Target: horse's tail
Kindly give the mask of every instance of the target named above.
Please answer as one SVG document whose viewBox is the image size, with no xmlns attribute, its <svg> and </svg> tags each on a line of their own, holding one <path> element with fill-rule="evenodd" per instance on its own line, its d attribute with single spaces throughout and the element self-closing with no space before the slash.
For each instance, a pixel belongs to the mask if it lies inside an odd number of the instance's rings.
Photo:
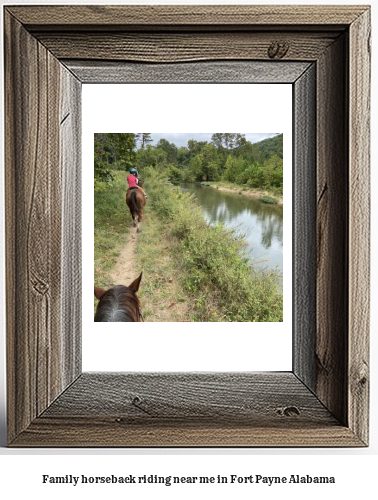
<svg viewBox="0 0 378 500">
<path fill-rule="evenodd" d="M 136 190 L 133 190 L 131 194 L 131 201 L 133 209 L 133 210 L 137 215 L 139 220 L 141 220 L 142 216 L 142 213 L 138 205 L 136 200 L 137 194 Z"/>
</svg>

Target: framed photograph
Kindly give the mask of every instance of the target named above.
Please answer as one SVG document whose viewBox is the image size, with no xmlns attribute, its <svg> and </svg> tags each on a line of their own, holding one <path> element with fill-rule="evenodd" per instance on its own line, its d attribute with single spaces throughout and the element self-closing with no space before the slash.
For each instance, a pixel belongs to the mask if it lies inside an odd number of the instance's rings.
<svg viewBox="0 0 378 500">
<path fill-rule="evenodd" d="M 368 446 L 369 354 L 369 252 L 370 8 L 362 6 L 190 6 L 8 6 L 4 8 L 5 38 L 5 139 L 7 338 L 7 422 L 9 446 L 22 447 L 152 447 L 284 447 Z M 83 83 L 170 84 L 218 84 L 287 83 L 292 85 L 293 119 L 293 248 L 292 371 L 176 372 L 82 372 L 81 319 L 82 273 L 81 160 L 81 101 Z"/>
<path fill-rule="evenodd" d="M 111 324 L 93 323 L 93 263 L 88 257 L 83 260 L 82 335 L 82 371 L 287 371 L 292 367 L 292 192 L 292 84 L 186 83 L 118 84 L 87 84 L 82 87 L 83 172 L 87 172 L 93 162 L 93 137 L 96 143 L 95 158 L 98 175 L 95 181 L 95 191 L 88 175 L 83 176 L 83 227 L 82 254 L 88 256 L 94 252 L 95 285 L 107 290 L 116 285 L 131 283 L 143 270 L 143 276 L 137 294 L 143 321 L 131 328 L 109 316 L 113 311 L 123 313 L 127 308 L 108 307 L 110 291 L 101 301 L 95 300 L 96 319 L 114 319 Z M 125 201 L 128 171 L 120 159 L 129 154 L 132 167 L 137 169 L 148 196 L 139 232 L 134 225 Z M 226 175 L 229 180 L 244 176 L 242 169 L 258 165 L 247 177 L 252 188 L 220 183 L 208 184 Z M 250 62 L 237 66 L 240 75 L 242 70 L 252 79 L 264 70 L 264 64 Z M 116 132 L 144 128 L 158 132 L 144 135 L 153 142 L 143 147 L 138 135 Z M 262 203 L 259 198 L 271 179 L 275 185 L 269 193 L 277 204 Z M 118 153 L 119 141 L 129 139 L 130 149 L 122 156 Z M 224 128 L 231 130 L 250 130 L 245 134 L 212 134 Z M 235 242 L 235 234 L 240 235 L 242 248 L 228 251 Z M 217 64 L 234 76 L 235 65 L 221 63 Z M 213 171 L 206 171 L 205 155 L 212 160 Z M 225 143 L 225 139 L 241 141 L 236 148 Z M 201 63 L 201 72 L 210 71 L 211 64 Z M 125 356 L 125 352 L 143 352 L 143 356 Z M 160 206 L 165 206 L 174 211 L 161 213 Z M 185 70 L 190 72 L 196 64 L 187 63 Z M 271 161 L 263 159 L 259 147 L 265 152 Z M 104 180 L 110 171 L 113 179 L 104 184 Z M 284 186 L 285 210 L 283 210 L 282 177 Z M 278 129 L 282 134 L 260 132 Z M 180 221 L 180 239 L 175 221 Z M 235 163 L 244 154 L 248 159 Z M 230 321 L 234 323 L 230 340 Z M 168 181 L 173 172 L 177 177 Z M 242 249 L 244 258 L 238 258 Z"/>
</svg>

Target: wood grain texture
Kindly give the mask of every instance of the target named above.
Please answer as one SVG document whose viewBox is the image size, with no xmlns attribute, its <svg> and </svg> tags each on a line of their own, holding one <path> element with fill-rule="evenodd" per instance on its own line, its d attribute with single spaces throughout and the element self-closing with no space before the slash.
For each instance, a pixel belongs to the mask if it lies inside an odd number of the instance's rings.
<svg viewBox="0 0 378 500">
<path fill-rule="evenodd" d="M 316 330 L 316 183 L 316 65 L 312 64 L 298 79 L 293 87 L 294 131 L 294 146 L 293 157 L 294 161 L 293 188 L 293 234 L 293 262 L 294 270 L 293 275 L 294 287 L 293 306 L 294 328 L 293 369 L 296 374 L 312 391 L 316 391 L 317 370 L 315 354 Z"/>
<path fill-rule="evenodd" d="M 308 425 L 321 422 L 335 425 L 339 423 L 293 373 L 261 373 L 132 373 L 85 373 L 62 394 L 43 414 L 43 418 L 67 416 L 86 417 L 94 416 L 120 418 L 128 421 L 163 420 L 224 420 L 259 424 L 264 416 L 264 425 L 288 423 Z"/>
<path fill-rule="evenodd" d="M 341 426 L 318 425 L 311 428 L 307 427 L 289 428 L 283 426 L 279 428 L 271 428 L 247 425 L 237 425 L 233 422 L 228 423 L 207 422 L 197 425 L 193 422 L 162 425 L 157 425 L 153 423 L 132 425 L 116 422 L 112 419 L 95 417 L 90 419 L 45 419 L 39 418 L 32 422 L 28 429 L 17 437 L 11 446 L 24 447 L 33 447 L 37 446 L 50 447 L 101 447 L 105 445 L 109 447 L 204 447 L 289 447 L 297 446 L 310 447 L 359 447 L 363 445 L 349 428 Z"/>
<path fill-rule="evenodd" d="M 302 75 L 310 65 L 305 62 L 282 62 L 234 61 L 188 63 L 182 64 L 159 64 L 117 63 L 90 61 L 63 60 L 64 65 L 68 67 L 71 73 L 77 76 L 82 83 L 190 83 L 269 83 L 273 82 L 292 83 Z"/>
<path fill-rule="evenodd" d="M 349 424 L 352 430 L 365 441 L 368 442 L 369 384 L 369 325 L 370 302 L 369 298 L 370 282 L 370 247 L 369 243 L 370 227 L 370 35 L 370 11 L 366 11 L 350 28 L 350 53 L 352 78 L 350 84 L 349 104 L 350 142 L 349 151 L 350 161 L 349 174 L 350 178 L 349 233 L 349 326 L 349 365 L 348 369 L 349 379 Z"/>
<path fill-rule="evenodd" d="M 336 40 L 338 32 L 312 33 L 303 32 L 295 33 L 280 33 L 275 31 L 264 33 L 244 32 L 200 33 L 140 33 L 127 33 L 108 31 L 104 33 L 39 32 L 34 35 L 56 57 L 60 59 L 69 59 L 150 62 L 168 63 L 207 60 L 286 60 L 313 61 L 319 58 L 326 48 Z"/>
<path fill-rule="evenodd" d="M 81 295 L 82 287 L 81 268 L 82 264 L 81 259 L 82 227 L 81 215 L 82 207 L 81 134 L 81 82 L 61 65 L 61 118 L 60 122 L 61 170 L 62 185 L 61 189 L 62 201 L 62 260 L 61 264 L 62 274 L 61 292 L 62 324 L 62 386 L 65 387 L 81 374 L 82 347 L 81 342 Z"/>
<path fill-rule="evenodd" d="M 45 49 L 15 20 L 6 15 L 6 43 L 5 54 L 6 102 L 5 115 L 9 122 L 7 129 L 5 152 L 6 156 L 6 194 L 8 201 L 7 209 L 6 232 L 7 255 L 14 259 L 14 266 L 7 270 L 7 322 L 9 353 L 7 361 L 10 371 L 14 371 L 8 382 L 9 419 L 8 423 L 9 435 L 13 437 L 24 428 L 61 392 L 59 367 L 53 362 L 53 358 L 60 349 L 59 341 L 60 329 L 59 290 L 61 269 L 60 236 L 57 230 L 61 226 L 60 195 L 60 170 L 54 167 L 59 164 L 59 134 L 57 129 L 59 81 L 59 63 L 51 58 Z M 23 53 L 18 53 L 17 44 L 23 45 Z M 47 111 L 47 101 L 50 106 L 50 121 Z"/>
<path fill-rule="evenodd" d="M 293 5 L 286 6 L 270 5 L 246 5 L 205 6 L 195 5 L 187 6 L 183 5 L 147 6 L 49 6 L 17 6 L 7 7 L 11 13 L 19 19 L 29 30 L 44 28 L 56 29 L 99 28 L 105 26 L 116 28 L 151 29 L 152 26 L 169 29 L 176 28 L 212 26 L 228 27 L 235 26 L 249 26 L 257 29 L 266 26 L 296 26 L 319 26 L 324 25 L 340 27 L 345 27 L 351 23 L 366 10 L 367 6 L 315 6 Z"/>
<path fill-rule="evenodd" d="M 319 445 L 332 447 L 336 441 L 342 446 L 361 446 L 352 433 L 342 426 L 296 376 L 290 373 L 243 374 L 239 373 L 143 374 L 91 374 L 83 375 L 55 402 L 14 442 L 14 446 L 32 446 L 37 442 L 45 446 L 66 446 L 68 442 L 83 446 L 101 446 L 105 440 L 109 446 L 178 446 L 182 447 L 205 446 L 291 446 L 298 441 L 298 432 L 305 446 Z"/>
<path fill-rule="evenodd" d="M 347 90 L 345 77 L 347 40 L 343 37 L 325 53 L 318 66 L 318 96 L 321 100 L 318 109 L 318 146 L 317 195 L 318 201 L 317 226 L 317 330 L 316 355 L 318 364 L 317 393 L 326 406 L 343 422 L 347 423 L 347 354 L 348 346 L 347 333 L 348 245 L 348 163 L 347 138 L 348 120 L 346 106 Z M 329 328 L 333 329 L 333 338 L 330 344 Z"/>
<path fill-rule="evenodd" d="M 13 264 L 7 267 L 7 297 L 8 433 L 10 442 L 20 432 L 55 399 L 72 379 L 65 379 L 63 373 L 66 368 L 61 359 L 65 354 L 62 339 L 64 328 L 62 324 L 62 261 L 67 257 L 62 254 L 63 243 L 62 230 L 62 177 L 60 152 L 61 86 L 61 64 L 15 20 L 11 16 L 5 15 L 5 41 L 5 113 L 7 124 L 5 144 L 6 202 L 6 259 Z M 24 49 L 19 52 L 19 45 Z"/>
<path fill-rule="evenodd" d="M 317 64 L 317 90 L 317 206 L 317 329 L 315 351 L 317 367 L 316 394 L 337 418 L 346 425 L 347 420 L 348 324 L 348 186 L 349 179 L 348 170 L 348 114 L 346 106 L 348 89 L 346 77 L 347 65 L 347 35 L 340 37 L 324 54 Z"/>
<path fill-rule="evenodd" d="M 287 7 L 285 12 L 273 6 L 230 7 L 120 7 L 5 7 L 5 129 L 7 300 L 8 442 L 13 446 L 367 446 L 368 442 L 368 243 L 369 83 L 369 52 L 370 20 L 368 7 Z M 80 290 L 80 162 L 80 86 L 82 81 L 105 82 L 140 78 L 194 82 L 185 72 L 192 71 L 205 81 L 245 81 L 251 77 L 244 64 L 251 59 L 271 64 L 268 78 L 291 78 L 281 64 L 298 65 L 305 61 L 316 62 L 316 304 L 316 322 L 312 321 L 314 288 L 311 264 L 297 285 L 305 295 L 296 299 L 300 329 L 295 332 L 293 374 L 168 375 L 83 374 L 80 378 L 80 343 L 78 294 Z M 308 258 L 313 263 L 313 209 L 306 206 L 313 181 L 313 127 L 311 103 L 313 76 L 307 62 L 303 73 L 297 72 L 294 97 L 297 106 L 302 107 L 296 126 L 295 164 L 296 188 L 295 216 L 305 235 L 299 236 L 293 250 L 304 264 L 296 265 L 297 276 Z M 262 79 L 263 71 L 258 70 L 253 77 Z M 238 72 L 236 61 L 244 68 Z"/>
</svg>

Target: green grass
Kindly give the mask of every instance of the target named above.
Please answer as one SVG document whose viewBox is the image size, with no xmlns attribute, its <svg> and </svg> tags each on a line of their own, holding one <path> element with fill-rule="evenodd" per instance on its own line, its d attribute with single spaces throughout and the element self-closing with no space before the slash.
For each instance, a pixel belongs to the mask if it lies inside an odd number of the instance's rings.
<svg viewBox="0 0 378 500">
<path fill-rule="evenodd" d="M 163 221 L 159 219 L 148 199 L 145 209 L 145 219 L 142 225 L 142 230 L 137 239 L 137 257 L 139 265 L 143 268 L 143 278 L 141 287 L 138 294 L 142 304 L 145 321 L 195 321 L 197 317 L 193 313 L 192 297 L 183 287 L 179 278 L 183 271 L 180 261 L 174 257 L 178 251 L 178 241 L 169 234 L 169 228 Z"/>
<path fill-rule="evenodd" d="M 253 266 L 253 262 L 245 258 L 242 251 L 245 242 L 236 236 L 234 232 L 226 229 L 221 225 L 214 227 L 209 226 L 193 199 L 193 195 L 189 195 L 163 182 L 151 170 L 148 182 L 148 192 L 151 204 L 161 219 L 168 225 L 171 236 L 178 240 L 178 250 L 175 255 L 180 261 L 184 271 L 181 276 L 184 287 L 193 297 L 197 313 L 197 319 L 201 321 L 249 321 L 274 322 L 283 320 L 283 298 L 279 283 L 279 275 L 274 272 L 262 272 Z"/>
<path fill-rule="evenodd" d="M 244 241 L 221 225 L 212 228 L 205 220 L 192 195 L 182 192 L 151 172 L 146 178 L 146 190 L 149 196 L 145 211 L 145 218 L 137 242 L 137 253 L 138 265 L 143 268 L 143 278 L 139 294 L 146 321 L 282 321 L 283 311 L 283 298 L 278 274 L 273 272 L 263 273 L 253 267 L 253 262 L 243 256 Z M 110 188 L 95 194 L 95 284 L 104 287 L 108 281 L 108 274 L 116 262 L 120 249 L 128 240 L 130 217 L 125 203 L 126 181 L 124 172 L 117 172 Z"/>
<path fill-rule="evenodd" d="M 119 249 L 122 244 L 126 243 L 128 235 L 129 214 L 125 200 L 125 195 L 127 188 L 126 177 L 124 172 L 116 172 L 114 176 L 114 180 L 107 188 L 100 191 L 95 191 L 94 196 L 94 265 L 95 284 L 98 286 L 105 286 L 108 281 L 108 274 L 110 270 L 114 265 L 119 254 Z"/>
<path fill-rule="evenodd" d="M 137 256 L 138 268 L 143 270 L 143 276 L 138 295 L 141 301 L 145 321 L 195 321 L 192 310 L 192 299 L 187 291 L 181 286 L 177 278 L 182 272 L 180 263 L 171 257 L 177 250 L 177 242 L 171 239 L 166 224 L 160 220 L 152 209 L 148 200 L 145 209 L 145 217 L 142 223 L 142 232 L 138 234 L 137 245 Z M 114 266 L 121 250 L 126 244 L 130 233 L 129 229 L 131 218 L 125 202 L 125 195 L 127 188 L 124 172 L 116 172 L 114 181 L 107 189 L 95 192 L 95 285 L 103 287 L 107 287 L 109 283 L 109 274 Z M 97 306 L 97 300 L 94 299 L 94 305 Z"/>
</svg>

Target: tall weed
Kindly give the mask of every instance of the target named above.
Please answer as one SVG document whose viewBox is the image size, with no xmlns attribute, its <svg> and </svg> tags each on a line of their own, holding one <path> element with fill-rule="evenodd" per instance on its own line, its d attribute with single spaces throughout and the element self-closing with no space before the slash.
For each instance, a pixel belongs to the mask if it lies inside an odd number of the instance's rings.
<svg viewBox="0 0 378 500">
<path fill-rule="evenodd" d="M 187 272 L 183 278 L 185 286 L 195 297 L 200 321 L 226 321 L 277 322 L 283 320 L 283 297 L 280 289 L 278 272 L 263 272 L 254 267 L 252 261 L 243 255 L 244 241 L 233 232 L 219 224 L 215 227 L 211 226 L 205 221 L 201 211 L 190 194 L 181 192 L 179 188 L 174 187 L 150 170 L 146 169 L 144 173 L 150 200 L 159 216 L 169 224 L 171 234 L 180 241 L 180 258 Z"/>
<path fill-rule="evenodd" d="M 99 286 L 107 285 L 107 278 L 106 274 L 114 264 L 119 252 L 119 242 L 126 238 L 128 222 L 128 211 L 125 200 L 125 194 L 127 189 L 125 176 L 125 172 L 115 172 L 113 175 L 113 180 L 103 189 L 94 192 L 94 251 L 95 273 L 95 283 Z"/>
</svg>

